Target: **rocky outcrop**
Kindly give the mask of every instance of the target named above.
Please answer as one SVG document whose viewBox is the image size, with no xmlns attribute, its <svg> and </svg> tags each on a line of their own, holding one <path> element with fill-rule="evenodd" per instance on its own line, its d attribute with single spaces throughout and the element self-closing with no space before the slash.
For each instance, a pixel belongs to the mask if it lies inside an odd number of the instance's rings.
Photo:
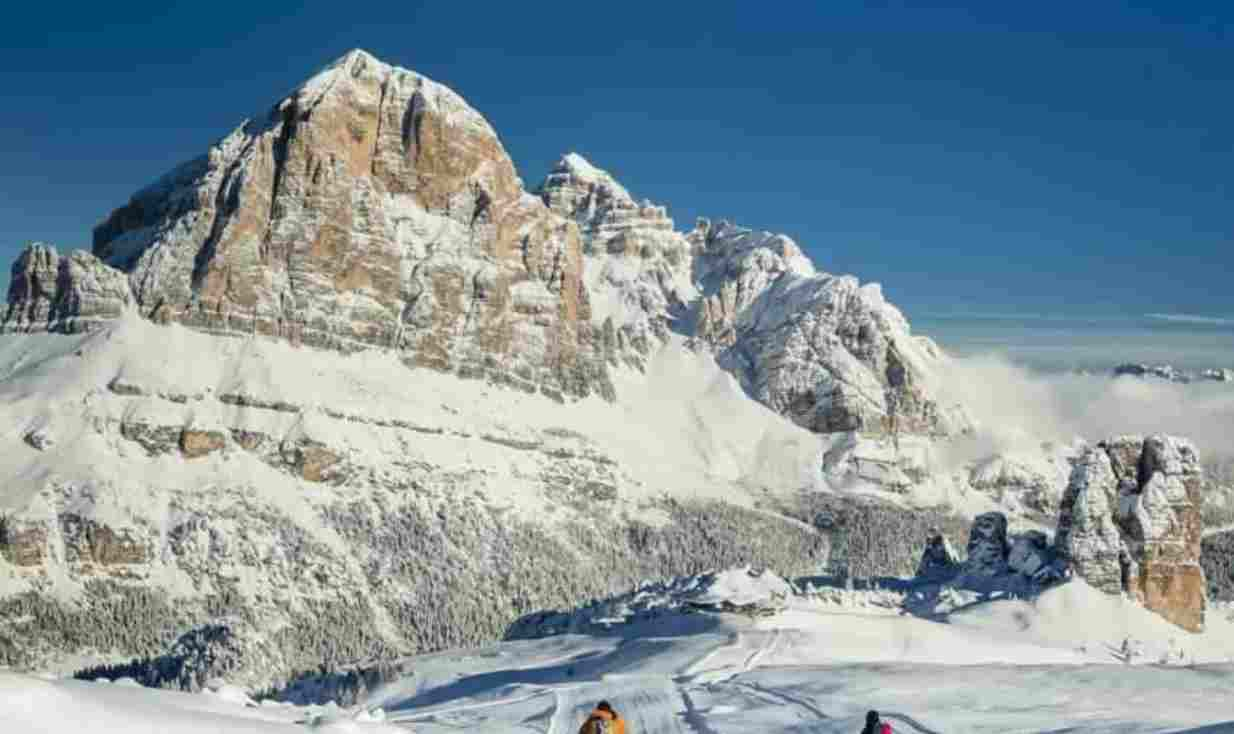
<svg viewBox="0 0 1234 734">
<path fill-rule="evenodd" d="M 242 125 L 202 157 L 181 166 L 136 195 L 95 229 L 92 253 L 59 258 L 46 246 L 29 247 L 15 266 L 4 328 L 77 330 L 114 313 L 131 298 L 146 317 L 219 333 L 270 335 L 313 346 L 346 350 L 375 346 L 397 349 L 409 364 L 483 377 L 508 374 L 565 395 L 613 394 L 603 358 L 598 353 L 584 278 L 578 230 L 524 191 L 509 158 L 489 124 L 454 92 L 416 73 L 387 65 L 357 50 L 339 60 L 261 116 Z"/>
<path fill-rule="evenodd" d="M 1192 631 L 1202 630 L 1206 603 L 1204 572 L 1200 564 L 1201 546 L 1201 469 L 1196 448 L 1186 440 L 1160 435 L 1147 437 L 1118 437 L 1094 446 L 1081 456 L 1074 470 L 1063 501 L 1056 543 L 1059 553 L 1068 560 L 1075 572 L 1094 586 L 1110 593 L 1126 593 L 1173 623 Z"/>
<path fill-rule="evenodd" d="M 1194 371 L 1185 370 L 1169 364 L 1124 363 L 1116 366 L 1112 372 L 1114 377 L 1129 376 L 1143 378 L 1154 378 L 1171 382 L 1186 384 L 1196 382 L 1234 382 L 1234 369 L 1222 368 L 1211 368 Z"/>
<path fill-rule="evenodd" d="M 294 440 L 285 442 L 281 448 L 281 454 L 285 462 L 299 477 L 312 482 L 322 482 L 336 476 L 336 469 L 341 460 L 341 456 L 323 443 L 303 436 Z"/>
<path fill-rule="evenodd" d="M 181 431 L 179 442 L 182 455 L 189 459 L 199 458 L 220 450 L 226 445 L 226 437 L 221 431 L 203 430 L 196 430 L 187 428 Z"/>
<path fill-rule="evenodd" d="M 77 251 L 62 257 L 53 246 L 35 242 L 26 248 L 12 266 L 7 308 L 0 324 L 5 331 L 47 330 L 72 333 L 87 330 L 102 322 L 119 316 L 131 303 L 129 285 L 124 273 L 108 266 L 89 253 Z"/>
<path fill-rule="evenodd" d="M 40 426 L 25 433 L 22 438 L 27 445 L 37 450 L 42 451 L 46 450 L 52 447 L 56 444 L 56 438 L 53 432 L 49 426 Z"/>
<path fill-rule="evenodd" d="M 1208 595 L 1211 600 L 1234 601 L 1234 529 L 1223 532 L 1218 532 L 1204 538 L 1202 542 L 1201 564 L 1204 570 L 1205 579 L 1208 585 Z"/>
<path fill-rule="evenodd" d="M 941 533 L 930 535 L 913 583 L 923 592 L 913 603 L 914 608 L 932 608 L 946 588 L 989 594 L 996 592 L 1030 596 L 1068 577 L 1067 566 L 1058 558 L 1046 533 L 1034 530 L 1016 533 L 1010 533 L 1007 517 L 1001 512 L 988 512 L 977 516 L 970 527 L 966 558 L 960 560 Z"/>
<path fill-rule="evenodd" d="M 917 578 L 936 580 L 945 580 L 953 577 L 961 570 L 961 561 L 945 535 L 936 528 L 931 528 L 916 573 Z"/>
<path fill-rule="evenodd" d="M 931 396 L 930 382 L 943 357 L 939 349 L 926 338 L 913 336 L 903 315 L 884 299 L 878 284 L 860 284 L 856 278 L 818 273 L 796 244 L 785 236 L 747 230 L 722 222 L 715 225 L 703 220 L 688 237 L 697 253 L 695 276 L 703 288 L 694 330 L 697 341 L 714 349 L 721 364 L 740 377 L 751 396 L 799 425 L 816 432 L 854 431 L 895 435 L 907 433 L 942 435 L 966 430 L 967 418 L 954 407 L 939 405 Z"/>
<path fill-rule="evenodd" d="M 1008 558 L 1010 547 L 1008 540 L 1006 516 L 998 512 L 980 514 L 974 519 L 967 546 L 967 558 L 963 567 L 963 574 L 972 577 L 994 577 L 1006 574 L 1008 570 Z"/>
<path fill-rule="evenodd" d="M 79 565 L 87 574 L 111 566 L 120 566 L 145 563 L 149 558 L 148 543 L 139 529 L 131 527 L 113 527 L 92 517 L 67 512 L 59 515 L 60 529 L 69 563 Z"/>
<path fill-rule="evenodd" d="M 1040 531 L 1028 531 L 1012 537 L 1006 561 L 1009 570 L 1028 578 L 1040 578 L 1042 574 L 1047 572 L 1056 559 L 1049 536 Z"/>
<path fill-rule="evenodd" d="M 182 427 L 173 425 L 162 425 L 148 422 L 138 418 L 122 421 L 119 427 L 121 435 L 126 439 L 140 445 L 149 455 L 154 456 L 176 452 L 180 447 L 180 437 L 182 433 Z"/>
<path fill-rule="evenodd" d="M 44 522 L 37 520 L 25 520 L 15 517 L 0 516 L 0 556 L 17 567 L 38 567 L 47 560 L 48 530 Z"/>
</svg>

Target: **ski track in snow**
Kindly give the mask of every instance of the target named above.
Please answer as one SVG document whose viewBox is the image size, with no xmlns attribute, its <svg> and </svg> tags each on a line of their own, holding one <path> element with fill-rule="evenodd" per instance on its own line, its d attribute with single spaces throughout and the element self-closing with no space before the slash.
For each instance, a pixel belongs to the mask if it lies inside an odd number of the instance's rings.
<svg viewBox="0 0 1234 734">
<path fill-rule="evenodd" d="M 766 641 L 757 649 L 753 652 L 743 665 L 742 672 L 747 672 L 757 667 L 760 660 L 775 649 L 780 639 L 781 633 L 779 629 L 773 629 L 770 634 L 766 636 Z"/>
<path fill-rule="evenodd" d="M 780 692 L 752 682 L 737 682 L 733 684 L 762 696 L 774 703 L 793 705 L 804 709 L 820 720 L 827 720 L 831 718 L 824 711 L 813 704 L 799 697 Z"/>
<path fill-rule="evenodd" d="M 430 708 L 424 711 L 399 713 L 389 716 L 388 720 L 395 722 L 411 722 L 424 719 L 430 719 L 445 715 L 509 705 L 524 702 L 547 695 L 560 693 L 562 689 L 555 690 L 547 689 L 529 694 L 490 701 L 486 701 L 460 705 L 444 708 Z"/>
<path fill-rule="evenodd" d="M 568 726 L 564 726 L 562 721 L 567 711 L 565 692 L 561 689 L 553 689 L 554 705 L 554 709 L 549 721 L 549 725 L 547 734 L 569 734 L 570 730 Z"/>
<path fill-rule="evenodd" d="M 700 684 L 712 684 L 726 681 L 756 668 L 762 659 L 776 650 L 781 639 L 781 630 L 773 629 L 769 633 L 758 631 L 754 634 L 739 631 L 734 633 L 730 644 L 718 648 L 708 653 L 685 668 L 678 677 L 679 681 Z M 743 655 L 740 664 L 734 667 L 724 666 L 723 658 L 734 654 Z M 762 640 L 755 649 L 747 653 L 747 643 L 752 639 Z M 718 667 L 709 667 L 718 662 Z"/>
<path fill-rule="evenodd" d="M 672 681 L 666 678 L 655 681 L 649 681 L 644 685 L 608 698 L 617 710 L 628 719 L 627 732 L 631 734 L 635 732 L 654 732 L 668 734 L 689 734 L 690 730 L 686 724 L 686 711 L 683 707 L 682 695 Z"/>
</svg>

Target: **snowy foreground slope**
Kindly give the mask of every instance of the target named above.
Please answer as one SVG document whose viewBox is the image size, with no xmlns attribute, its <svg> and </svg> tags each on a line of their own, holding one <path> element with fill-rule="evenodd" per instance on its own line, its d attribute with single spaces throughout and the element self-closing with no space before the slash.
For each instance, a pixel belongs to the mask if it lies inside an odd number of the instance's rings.
<svg viewBox="0 0 1234 734">
<path fill-rule="evenodd" d="M 1032 602 L 992 601 L 952 612 L 947 624 L 900 615 L 886 606 L 886 592 L 777 593 L 785 582 L 739 569 L 674 585 L 672 594 L 643 591 L 615 604 L 661 609 L 660 614 L 611 615 L 604 629 L 425 655 L 405 661 L 411 673 L 373 692 L 355 708 L 255 703 L 240 689 L 220 685 L 196 695 L 149 690 L 118 683 L 50 680 L 0 673 L 0 725 L 7 731 L 56 733 L 73 731 L 198 733 L 295 731 L 294 725 L 327 732 L 534 732 L 572 734 L 596 700 L 607 699 L 630 720 L 630 733 L 858 732 L 866 709 L 878 708 L 904 732 L 1234 732 L 1230 695 L 1234 676 L 1234 620 L 1226 607 L 1203 635 L 1177 642 L 1174 628 L 1136 606 L 1102 594 L 1077 581 L 1056 587 Z M 1180 654 L 1194 664 L 1124 664 L 1120 651 L 1129 637 L 1141 653 L 1130 662 L 1152 662 L 1150 655 Z M 726 602 L 735 607 L 775 609 L 767 616 L 682 611 L 685 602 L 713 608 Z"/>
<path fill-rule="evenodd" d="M 258 337 L 228 338 L 146 321 L 131 313 L 91 333 L 6 335 L 0 339 L 0 540 L 0 664 L 61 671 L 161 654 L 181 635 L 207 624 L 226 624 L 236 641 L 240 666 L 253 682 L 274 683 L 300 671 L 360 659 L 474 644 L 498 638 L 518 615 L 610 593 L 638 581 L 739 562 L 760 563 L 790 574 L 823 573 L 832 561 L 832 537 L 810 524 L 821 507 L 819 457 L 849 438 L 810 433 L 756 403 L 711 357 L 671 344 L 653 354 L 644 371 L 616 371 L 621 401 L 590 398 L 570 403 L 427 370 L 408 371 L 394 354 L 374 350 L 344 356 Z M 887 546 L 911 563 L 936 513 L 886 509 Z M 992 505 L 980 492 L 961 487 L 951 499 L 968 509 Z"/>
<path fill-rule="evenodd" d="M 395 355 L 377 350 L 344 355 L 258 337 L 228 338 L 151 322 L 130 313 L 88 334 L 16 334 L 0 336 L 0 618 L 0 664 L 64 671 L 165 653 L 178 637 L 207 624 L 225 624 L 235 639 L 236 663 L 252 682 L 276 683 L 302 670 L 493 640 L 520 614 L 608 594 L 636 582 L 740 562 L 764 564 L 787 574 L 821 573 L 844 561 L 837 531 L 814 523 L 853 506 L 879 527 L 881 562 L 866 573 L 910 573 L 930 525 L 948 519 L 954 506 L 968 513 L 998 507 L 987 494 L 962 482 L 935 484 L 875 506 L 828 493 L 820 456 L 852 450 L 851 434 L 812 434 L 754 401 L 711 356 L 671 343 L 651 353 L 643 371 L 614 370 L 620 401 L 589 398 L 571 403 L 428 370 L 408 371 Z"/>
</svg>

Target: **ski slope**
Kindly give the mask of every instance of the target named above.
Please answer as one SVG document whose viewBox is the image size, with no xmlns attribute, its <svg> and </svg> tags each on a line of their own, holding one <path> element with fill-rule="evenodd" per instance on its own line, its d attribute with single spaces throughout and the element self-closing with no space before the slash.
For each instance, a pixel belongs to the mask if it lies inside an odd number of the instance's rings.
<svg viewBox="0 0 1234 734">
<path fill-rule="evenodd" d="M 627 720 L 630 734 L 736 734 L 780 732 L 858 732 L 869 707 L 885 712 L 898 732 L 1209 732 L 1234 731 L 1234 615 L 1228 607 L 1213 608 L 1205 634 L 1189 635 L 1124 600 L 1107 597 L 1077 581 L 1048 591 L 1035 601 L 993 601 L 957 612 L 944 624 L 861 604 L 859 591 L 844 605 L 798 595 L 773 616 L 668 612 L 585 634 L 568 634 L 413 657 L 411 674 L 385 685 L 354 709 L 254 702 L 227 685 L 198 695 L 135 688 L 125 683 L 57 681 L 0 672 L 0 731 L 60 733 L 88 730 L 96 734 L 320 731 L 327 732 L 452 734 L 457 732 L 573 734 L 596 701 L 607 698 Z M 1151 656 L 1156 649 L 1184 650 L 1190 664 L 1165 664 Z M 1145 654 L 1124 665 L 1119 649 L 1128 635 Z M 726 582 L 736 599 L 759 592 Z"/>
</svg>

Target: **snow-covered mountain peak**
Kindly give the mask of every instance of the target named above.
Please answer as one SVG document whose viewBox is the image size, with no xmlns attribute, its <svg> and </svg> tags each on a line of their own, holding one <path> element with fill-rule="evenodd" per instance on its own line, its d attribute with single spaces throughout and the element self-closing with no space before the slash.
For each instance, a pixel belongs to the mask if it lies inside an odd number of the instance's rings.
<svg viewBox="0 0 1234 734">
<path fill-rule="evenodd" d="M 698 246 L 703 256 L 700 277 L 704 281 L 728 274 L 738 274 L 744 270 L 755 269 L 776 272 L 789 272 L 806 278 L 818 274 L 814 265 L 793 239 L 786 235 L 748 229 L 722 219 L 713 225 L 707 220 L 701 220 L 688 237 Z"/>
<path fill-rule="evenodd" d="M 549 209 L 577 223 L 583 236 L 587 284 L 592 297 L 593 319 L 616 362 L 640 368 L 649 353 L 673 332 L 689 337 L 695 345 L 716 350 L 720 363 L 735 374 L 751 396 L 806 428 L 823 433 L 849 430 L 946 434 L 965 430 L 968 420 L 954 406 L 936 404 L 931 380 L 945 357 L 933 343 L 913 336 L 903 315 L 883 297 L 881 286 L 818 271 L 796 242 L 786 235 L 748 229 L 726 221 L 701 220 L 688 235 L 675 231 L 664 207 L 638 202 L 607 173 L 576 154 L 566 154 L 538 189 Z"/>
<path fill-rule="evenodd" d="M 608 172 L 595 166 L 583 156 L 574 152 L 565 153 L 549 173 L 543 188 L 555 186 L 561 177 L 567 177 L 576 181 L 607 188 L 615 195 L 623 199 L 633 200 L 628 191 Z"/>
<path fill-rule="evenodd" d="M 387 63 L 364 49 L 353 49 L 327 65 L 300 85 L 277 106 L 275 111 L 293 103 L 301 111 L 311 110 L 328 95 L 336 94 L 348 97 L 347 102 L 380 106 L 382 94 L 391 88 L 414 87 L 421 95 L 420 102 L 456 126 L 469 127 L 476 133 L 496 137 L 496 133 L 485 118 L 452 89 L 413 70 Z M 371 98 L 375 90 L 378 98 Z"/>
<path fill-rule="evenodd" d="M 298 94 L 310 98 L 318 98 L 341 79 L 348 76 L 357 77 L 367 73 L 376 76 L 382 76 L 390 67 L 365 50 L 357 48 L 349 51 L 330 62 L 298 86 L 292 96 Z"/>
<path fill-rule="evenodd" d="M 577 233 L 525 192 L 506 151 L 485 119 L 453 91 L 414 72 L 386 64 L 360 51 L 337 60 L 273 107 L 265 123 L 244 123 L 206 153 L 142 190 L 95 229 L 92 253 L 61 258 L 42 255 L 20 259 L 2 326 L 4 331 L 78 331 L 117 315 L 119 302 L 135 302 L 145 316 L 161 323 L 175 322 L 214 333 L 262 335 L 334 350 L 393 349 L 411 365 L 488 378 L 564 396 L 613 395 L 605 363 L 597 354 Z"/>
<path fill-rule="evenodd" d="M 676 235 L 665 207 L 656 205 L 646 200 L 636 201 L 627 189 L 606 171 L 595 166 L 579 154 L 571 152 L 564 155 L 537 189 L 548 208 L 562 216 L 577 222 L 584 233 L 597 241 L 588 245 L 589 253 L 608 246 L 630 249 L 638 247 L 665 247 L 667 243 L 663 241 L 668 234 Z M 674 247 L 682 247 L 679 237 L 671 237 Z M 627 243 L 627 239 L 648 241 Z"/>
</svg>

